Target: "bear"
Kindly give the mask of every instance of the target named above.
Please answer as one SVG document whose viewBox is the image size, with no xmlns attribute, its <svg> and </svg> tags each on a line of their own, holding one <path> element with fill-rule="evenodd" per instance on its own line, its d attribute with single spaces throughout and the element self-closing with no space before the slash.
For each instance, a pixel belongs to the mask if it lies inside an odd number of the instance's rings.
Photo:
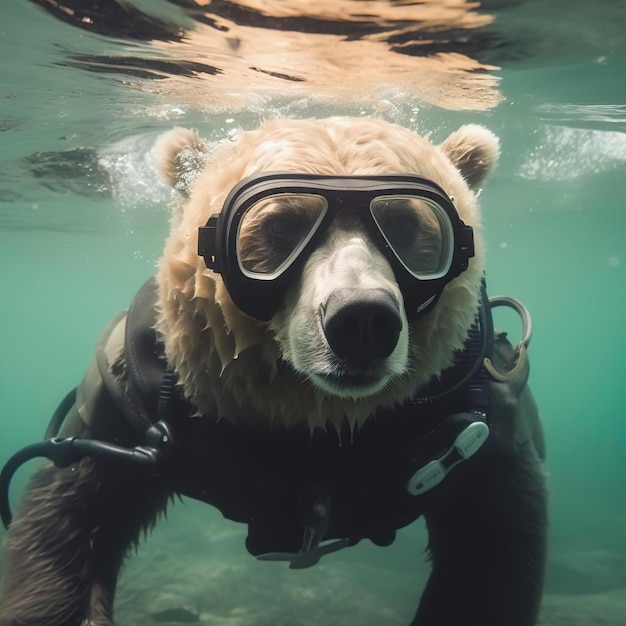
<svg viewBox="0 0 626 626">
<path fill-rule="evenodd" d="M 537 409 L 529 389 L 525 345 L 513 350 L 505 334 L 493 332 L 485 280 L 485 251 L 477 195 L 499 156 L 499 139 L 482 125 L 465 124 L 441 143 L 379 118 L 333 117 L 324 119 L 270 119 L 210 153 L 197 131 L 174 127 L 154 145 L 155 163 L 181 199 L 155 276 L 141 288 L 131 306 L 112 321 L 97 345 L 96 357 L 75 394 L 45 464 L 34 474 L 8 532 L 0 604 L 0 625 L 112 626 L 115 588 L 123 559 L 178 494 L 215 505 L 228 519 L 248 524 L 247 550 L 262 560 L 286 560 L 295 568 L 312 566 L 324 555 L 366 539 L 389 546 L 397 530 L 424 516 L 432 570 L 411 623 L 415 626 L 531 626 L 537 622 L 546 556 L 547 498 L 542 464 L 544 449 Z"/>
</svg>

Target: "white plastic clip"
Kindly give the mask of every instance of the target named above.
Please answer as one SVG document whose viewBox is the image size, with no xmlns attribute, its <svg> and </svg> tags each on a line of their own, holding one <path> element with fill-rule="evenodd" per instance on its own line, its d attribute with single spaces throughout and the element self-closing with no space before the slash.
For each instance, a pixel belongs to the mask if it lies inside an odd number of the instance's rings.
<svg viewBox="0 0 626 626">
<path fill-rule="evenodd" d="M 450 470 L 463 461 L 474 455 L 487 439 L 489 434 L 489 428 L 485 422 L 477 421 L 470 424 L 458 434 L 453 444 L 441 458 L 431 461 L 414 473 L 407 483 L 406 488 L 409 494 L 417 496 L 423 494 L 442 482 Z"/>
</svg>

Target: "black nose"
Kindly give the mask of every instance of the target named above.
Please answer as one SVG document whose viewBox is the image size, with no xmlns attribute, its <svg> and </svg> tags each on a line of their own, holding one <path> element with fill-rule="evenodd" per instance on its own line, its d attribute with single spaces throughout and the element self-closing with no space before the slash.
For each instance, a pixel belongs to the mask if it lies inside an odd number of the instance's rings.
<svg viewBox="0 0 626 626">
<path fill-rule="evenodd" d="M 397 343 L 402 327 L 402 320 L 397 302 L 391 293 L 383 289 L 362 289 L 342 288 L 332 292 L 323 309 L 323 328 L 329 345 L 335 354 L 350 364 L 356 366 L 363 366 L 375 359 L 388 357 L 393 351 Z"/>
</svg>

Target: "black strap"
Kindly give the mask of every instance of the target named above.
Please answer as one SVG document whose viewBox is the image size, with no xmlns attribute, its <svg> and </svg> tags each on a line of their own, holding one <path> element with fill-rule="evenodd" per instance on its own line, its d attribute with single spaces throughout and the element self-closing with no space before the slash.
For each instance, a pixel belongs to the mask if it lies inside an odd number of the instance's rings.
<svg viewBox="0 0 626 626">
<path fill-rule="evenodd" d="M 132 302 L 127 315 L 124 347 L 129 383 L 127 393 L 134 409 L 139 413 L 144 423 L 148 425 L 157 421 L 157 405 L 163 378 L 167 368 L 167 363 L 164 353 L 163 345 L 159 340 L 156 328 L 157 283 L 153 277 L 143 285 Z"/>
</svg>

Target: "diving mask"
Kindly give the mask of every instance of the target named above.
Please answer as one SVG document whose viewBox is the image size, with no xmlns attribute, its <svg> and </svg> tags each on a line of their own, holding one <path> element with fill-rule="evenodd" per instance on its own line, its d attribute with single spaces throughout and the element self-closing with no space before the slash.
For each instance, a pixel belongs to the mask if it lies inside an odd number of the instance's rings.
<svg viewBox="0 0 626 626">
<path fill-rule="evenodd" d="M 231 190 L 219 214 L 211 216 L 205 226 L 199 228 L 198 251 L 209 269 L 221 274 L 233 301 L 243 312 L 261 321 L 269 321 L 279 307 L 286 289 L 340 212 L 349 210 L 357 215 L 372 241 L 389 262 L 402 294 L 408 319 L 412 320 L 432 308 L 446 283 L 466 269 L 474 251 L 472 228 L 463 223 L 446 193 L 433 181 L 416 175 L 332 176 L 295 173 L 264 173 L 243 179 Z"/>
</svg>

